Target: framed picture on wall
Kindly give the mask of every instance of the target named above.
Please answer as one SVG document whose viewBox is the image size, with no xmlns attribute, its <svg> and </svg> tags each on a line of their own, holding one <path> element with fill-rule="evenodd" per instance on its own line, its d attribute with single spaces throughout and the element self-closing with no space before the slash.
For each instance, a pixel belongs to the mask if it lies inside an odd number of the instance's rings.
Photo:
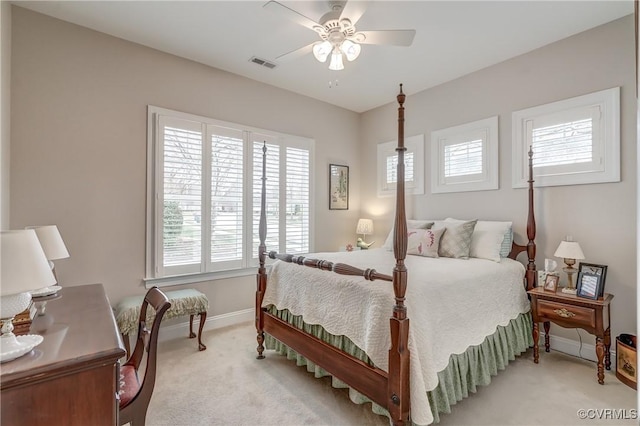
<svg viewBox="0 0 640 426">
<path fill-rule="evenodd" d="M 349 202 L 349 166 L 330 164 L 329 179 L 329 210 L 348 210 Z"/>
</svg>

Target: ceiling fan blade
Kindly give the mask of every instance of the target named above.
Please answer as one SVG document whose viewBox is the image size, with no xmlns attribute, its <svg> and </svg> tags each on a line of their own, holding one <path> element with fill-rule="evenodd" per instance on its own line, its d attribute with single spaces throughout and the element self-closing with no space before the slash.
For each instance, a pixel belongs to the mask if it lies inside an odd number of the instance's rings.
<svg viewBox="0 0 640 426">
<path fill-rule="evenodd" d="M 312 30 L 318 33 L 318 29 L 323 30 L 322 26 L 316 22 L 311 19 L 288 7 L 276 1 L 272 0 L 263 6 L 263 7 L 288 19 Z"/>
<path fill-rule="evenodd" d="M 299 58 L 299 57 L 303 56 L 312 52 L 315 42 L 297 49 L 290 52 L 280 55 L 275 59 L 278 61 L 284 62 Z"/>
<path fill-rule="evenodd" d="M 413 42 L 416 31 L 414 30 L 379 30 L 375 31 L 359 31 L 351 37 L 348 38 L 361 44 L 377 44 L 403 46 L 410 46 Z"/>
<path fill-rule="evenodd" d="M 352 25 L 355 25 L 364 13 L 369 5 L 370 0 L 360 0 L 356 1 L 352 0 L 345 3 L 341 12 L 340 19 L 348 18 Z"/>
</svg>

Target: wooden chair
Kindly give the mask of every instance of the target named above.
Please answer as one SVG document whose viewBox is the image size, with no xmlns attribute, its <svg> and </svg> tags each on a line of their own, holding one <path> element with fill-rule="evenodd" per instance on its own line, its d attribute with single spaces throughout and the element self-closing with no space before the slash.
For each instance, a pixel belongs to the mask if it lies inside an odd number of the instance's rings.
<svg viewBox="0 0 640 426">
<path fill-rule="evenodd" d="M 137 341 L 133 352 L 127 361 L 120 369 L 120 425 L 131 423 L 131 426 L 144 426 L 146 414 L 155 384 L 156 375 L 158 334 L 161 320 L 166 311 L 170 308 L 171 304 L 165 294 L 155 286 L 147 292 L 142 303 L 139 320 Z M 146 321 L 147 315 L 147 308 L 150 304 L 155 311 L 155 316 L 150 331 L 147 327 Z M 143 375 L 142 383 L 139 379 L 139 368 L 146 350 L 146 368 L 142 371 Z"/>
</svg>

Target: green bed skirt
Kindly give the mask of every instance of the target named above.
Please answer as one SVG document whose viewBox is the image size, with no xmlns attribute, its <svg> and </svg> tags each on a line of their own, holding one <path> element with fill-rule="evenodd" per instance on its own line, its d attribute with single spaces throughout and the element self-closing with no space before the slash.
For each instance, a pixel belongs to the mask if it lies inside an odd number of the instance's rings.
<svg viewBox="0 0 640 426">
<path fill-rule="evenodd" d="M 487 336 L 481 345 L 469 347 L 464 353 L 451 356 L 447 367 L 438 373 L 438 384 L 436 388 L 426 393 L 435 423 L 439 422 L 439 413 L 451 413 L 451 406 L 469 395 L 476 392 L 477 386 L 489 384 L 492 376 L 507 366 L 510 361 L 533 345 L 532 330 L 532 321 L 530 313 L 523 313 L 514 319 L 506 326 L 499 326 L 494 334 Z M 274 307 L 270 307 L 269 312 L 353 356 L 373 366 L 368 356 L 347 337 L 331 335 L 319 325 L 306 324 L 301 317 L 293 315 L 287 310 L 277 311 Z M 265 333 L 265 345 L 267 349 L 274 349 L 291 360 L 295 359 L 298 366 L 306 366 L 307 371 L 313 373 L 316 378 L 331 376 L 328 372 L 311 362 L 271 336 Z M 338 388 L 349 388 L 350 399 L 357 404 L 371 402 L 368 398 L 351 388 L 343 382 L 332 376 L 332 386 Z M 388 415 L 387 409 L 372 402 L 372 411 L 381 415 Z"/>
</svg>

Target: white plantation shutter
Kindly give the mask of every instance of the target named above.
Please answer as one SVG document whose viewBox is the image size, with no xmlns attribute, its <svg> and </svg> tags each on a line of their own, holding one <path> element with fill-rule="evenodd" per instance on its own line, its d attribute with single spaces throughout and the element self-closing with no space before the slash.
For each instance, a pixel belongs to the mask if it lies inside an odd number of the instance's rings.
<svg viewBox="0 0 640 426">
<path fill-rule="evenodd" d="M 243 206 L 244 142 L 242 131 L 214 126 L 208 126 L 209 139 L 211 143 L 211 243 L 210 260 L 214 265 L 213 269 L 225 269 L 242 267 L 243 251 L 243 224 L 244 210 Z"/>
<path fill-rule="evenodd" d="M 482 173 L 483 167 L 483 142 L 482 139 L 447 145 L 444 148 L 444 174 L 446 178 L 469 175 L 478 174 Z"/>
<path fill-rule="evenodd" d="M 424 193 L 424 134 L 407 137 L 404 139 L 405 144 L 404 159 L 405 189 L 416 196 Z M 379 144 L 377 148 L 378 171 L 377 176 L 377 194 L 381 197 L 394 195 L 396 190 L 397 176 L 398 154 L 396 151 L 397 145 L 397 141 L 392 141 Z"/>
<path fill-rule="evenodd" d="M 174 273 L 200 272 L 201 254 L 201 228 L 197 222 L 202 213 L 202 136 L 200 123 L 167 117 L 160 117 L 159 124 L 162 147 L 162 174 L 160 196 L 162 220 L 162 231 L 158 238 L 162 241 L 161 262 L 163 268 Z"/>
<path fill-rule="evenodd" d="M 286 238 L 285 251 L 288 253 L 304 253 L 309 252 L 310 248 L 309 240 L 310 212 L 310 174 L 309 151 L 305 149 L 286 147 Z"/>
<path fill-rule="evenodd" d="M 512 128 L 514 145 L 512 151 L 512 187 L 517 188 L 527 187 L 529 154 L 530 148 L 533 153 L 532 161 L 535 186 L 552 186 L 616 182 L 620 182 L 620 87 L 613 88 L 512 112 Z"/>
<path fill-rule="evenodd" d="M 150 106 L 148 112 L 148 176 L 147 199 L 148 204 L 146 286 L 197 282 L 225 277 L 246 275 L 255 271 L 250 268 L 257 265 L 258 231 L 260 212 L 263 143 L 267 143 L 266 195 L 267 249 L 280 252 L 299 253 L 312 251 L 312 191 L 313 140 L 299 137 L 254 129 L 239 125 Z"/>
<path fill-rule="evenodd" d="M 431 135 L 431 185 L 433 193 L 463 192 L 498 189 L 498 116 L 484 119 L 434 131 Z"/>
<path fill-rule="evenodd" d="M 386 188 L 391 189 L 397 182 L 397 174 L 398 154 L 394 154 L 387 157 L 386 162 Z M 407 187 L 412 187 L 414 180 L 414 153 L 406 150 L 405 155 L 405 182 Z"/>
</svg>

